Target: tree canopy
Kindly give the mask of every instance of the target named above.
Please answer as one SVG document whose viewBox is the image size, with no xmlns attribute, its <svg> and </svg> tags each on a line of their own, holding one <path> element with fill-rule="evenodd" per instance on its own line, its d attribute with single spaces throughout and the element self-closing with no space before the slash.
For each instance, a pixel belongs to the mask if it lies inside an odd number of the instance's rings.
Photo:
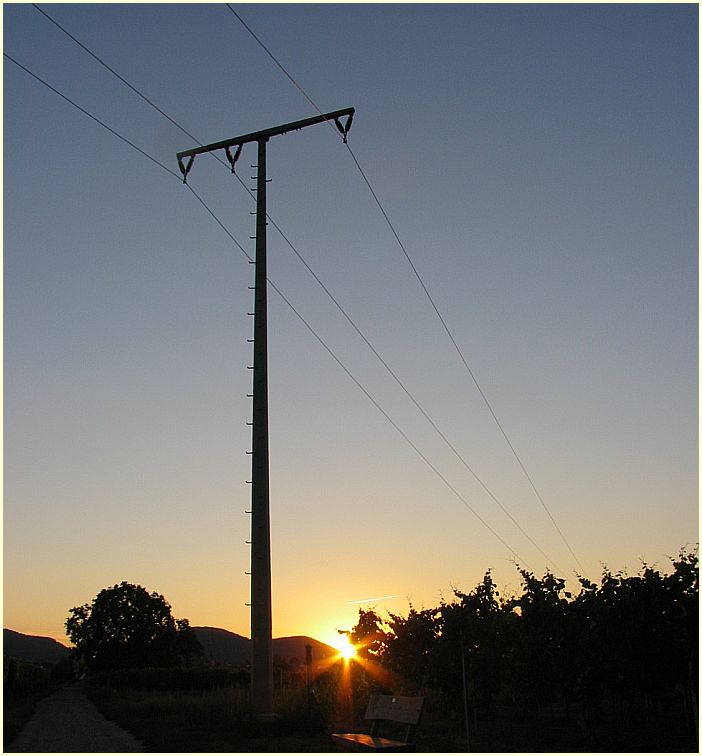
<svg viewBox="0 0 702 756">
<path fill-rule="evenodd" d="M 150 592 L 141 586 L 123 582 L 118 585 L 101 590 L 91 603 L 72 608 L 65 624 L 67 634 L 75 648 L 74 654 L 92 671 L 147 667 L 172 667 L 190 658 L 202 655 L 203 651 L 187 619 L 174 619 L 171 613 L 171 606 L 161 594 Z"/>
<path fill-rule="evenodd" d="M 372 609 L 360 609 L 358 622 L 349 635 L 358 646 L 361 659 L 371 659 L 400 676 L 409 691 L 432 689 L 443 692 L 449 701 L 460 702 L 463 684 L 463 666 L 473 705 L 488 710 L 496 699 L 507 700 L 529 708 L 578 701 L 591 711 L 606 701 L 658 704 L 697 687 L 698 649 L 698 559 L 696 551 L 683 551 L 672 560 L 673 571 L 667 575 L 644 563 L 636 576 L 604 569 L 599 586 L 581 576 L 579 594 L 568 592 L 564 580 L 548 572 L 541 578 L 521 568 L 522 596 L 501 597 L 488 570 L 479 586 L 466 594 L 454 588 L 454 599 L 432 609 L 418 610 L 411 606 L 406 617 L 392 614 L 383 619 Z"/>
</svg>

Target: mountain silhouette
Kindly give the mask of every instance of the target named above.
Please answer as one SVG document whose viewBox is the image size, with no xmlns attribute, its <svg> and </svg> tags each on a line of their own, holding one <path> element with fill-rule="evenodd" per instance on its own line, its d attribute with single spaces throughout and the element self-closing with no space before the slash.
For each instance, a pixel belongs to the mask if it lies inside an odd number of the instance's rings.
<svg viewBox="0 0 702 756">
<path fill-rule="evenodd" d="M 49 637 L 27 635 L 8 629 L 3 629 L 3 655 L 37 663 L 55 663 L 67 658 L 69 651 L 68 647 Z"/>
<path fill-rule="evenodd" d="M 312 658 L 315 662 L 331 656 L 336 656 L 340 653 L 337 649 L 307 636 L 291 636 L 273 639 L 273 655 L 289 661 L 297 661 L 304 664 L 306 657 L 306 645 L 312 645 Z"/>
<path fill-rule="evenodd" d="M 244 636 L 219 628 L 204 626 L 194 626 L 193 629 L 199 642 L 203 647 L 205 658 L 218 663 L 236 665 L 246 664 L 250 657 L 250 640 Z"/>
<path fill-rule="evenodd" d="M 248 665 L 251 657 L 251 642 L 249 638 L 220 628 L 197 626 L 192 628 L 205 651 L 205 658 L 216 663 L 238 666 Z M 40 663 L 55 663 L 67 658 L 69 651 L 68 647 L 51 638 L 24 634 L 8 629 L 3 630 L 3 655 L 26 661 Z M 292 662 L 304 663 L 306 658 L 306 645 L 312 646 L 312 659 L 316 662 L 337 654 L 337 650 L 330 646 L 307 636 L 291 636 L 273 639 L 273 656 Z"/>
<path fill-rule="evenodd" d="M 251 654 L 251 639 L 220 628 L 194 626 L 193 629 L 205 652 L 205 658 L 218 663 L 236 665 L 245 665 L 250 662 Z M 291 636 L 273 639 L 273 656 L 289 661 L 305 662 L 306 656 L 306 645 L 312 645 L 312 659 L 316 661 L 335 655 L 339 652 L 330 646 L 307 636 Z"/>
</svg>

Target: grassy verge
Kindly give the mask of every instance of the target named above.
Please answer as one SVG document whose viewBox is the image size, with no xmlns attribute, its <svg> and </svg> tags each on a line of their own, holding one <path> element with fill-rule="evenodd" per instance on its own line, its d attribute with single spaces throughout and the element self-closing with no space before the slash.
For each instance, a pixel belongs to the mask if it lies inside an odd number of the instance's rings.
<svg viewBox="0 0 702 756">
<path fill-rule="evenodd" d="M 281 716 L 274 725 L 261 725 L 251 716 L 248 690 L 232 688 L 203 691 L 158 691 L 114 690 L 104 685 L 86 686 L 86 691 L 104 715 L 134 735 L 152 752 L 329 752 L 334 750 L 329 733 L 333 731 L 359 731 L 366 728 L 361 716 L 354 725 L 318 710 L 315 716 L 308 714 L 304 690 L 276 692 L 274 709 Z M 575 710 L 567 717 L 564 712 L 546 710 L 539 713 L 527 713 L 510 706 L 495 706 L 490 714 L 470 723 L 471 751 L 487 752 L 697 752 L 695 737 L 684 727 L 675 725 L 664 716 L 655 719 L 604 712 L 585 727 L 579 712 Z M 430 697 L 425 703 L 425 713 L 417 730 L 417 752 L 466 752 L 465 722 L 461 714 L 448 715 L 443 705 L 434 703 Z"/>
<path fill-rule="evenodd" d="M 72 663 L 67 659 L 54 664 L 29 662 L 5 655 L 3 659 L 3 747 L 4 751 L 11 744 L 34 714 L 39 701 L 73 679 Z"/>
<path fill-rule="evenodd" d="M 324 752 L 330 750 L 330 741 L 319 717 L 308 716 L 305 699 L 300 693 L 288 693 L 276 696 L 274 708 L 281 716 L 273 725 L 264 726 L 255 721 L 250 712 L 248 691 L 233 688 L 210 691 L 157 691 L 113 690 L 105 686 L 88 683 L 86 692 L 106 718 L 113 721 L 142 741 L 148 750 L 154 752 Z"/>
<path fill-rule="evenodd" d="M 5 691 L 3 698 L 3 750 L 6 751 L 9 746 L 16 738 L 35 712 L 38 702 L 52 692 L 49 688 L 41 691 L 19 695 L 9 693 Z"/>
</svg>

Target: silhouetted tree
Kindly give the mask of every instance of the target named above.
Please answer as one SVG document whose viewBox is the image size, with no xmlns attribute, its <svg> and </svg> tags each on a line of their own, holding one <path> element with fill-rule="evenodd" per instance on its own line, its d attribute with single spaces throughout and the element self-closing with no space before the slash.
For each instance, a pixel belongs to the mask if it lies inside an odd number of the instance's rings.
<svg viewBox="0 0 702 756">
<path fill-rule="evenodd" d="M 71 609 L 65 624 L 67 634 L 75 647 L 74 653 L 92 671 L 147 667 L 171 667 L 204 653 L 187 619 L 175 620 L 171 614 L 171 607 L 162 595 L 147 592 L 142 586 L 123 583 L 101 590 L 92 603 Z"/>
<path fill-rule="evenodd" d="M 696 553 L 682 552 L 677 561 L 673 560 L 674 572 L 666 576 L 644 563 L 639 575 L 629 576 L 621 572 L 613 574 L 605 568 L 599 589 L 588 581 L 581 579 L 582 589 L 573 606 L 573 612 L 577 619 L 573 624 L 576 642 L 584 671 L 579 683 L 588 706 L 596 706 L 605 696 L 620 706 L 626 701 L 639 707 L 673 698 L 678 685 L 688 690 L 692 674 L 696 674 L 698 633 L 698 563 Z"/>
<path fill-rule="evenodd" d="M 350 642 L 356 646 L 358 656 L 375 661 L 382 661 L 387 650 L 389 635 L 384 628 L 385 623 L 372 608 L 368 610 L 359 609 L 359 619 L 357 623 L 348 634 Z"/>
<path fill-rule="evenodd" d="M 437 676 L 444 690 L 459 707 L 462 694 L 462 654 L 465 655 L 467 685 L 473 705 L 489 708 L 495 694 L 504 681 L 506 661 L 512 646 L 511 634 L 516 616 L 512 615 L 510 606 L 501 599 L 489 570 L 481 582 L 469 594 L 454 589 L 455 600 L 449 603 L 443 601 L 439 609 L 437 649 Z"/>
<path fill-rule="evenodd" d="M 605 707 L 646 709 L 673 705 L 685 695 L 687 710 L 695 712 L 698 674 L 698 598 L 699 578 L 697 550 L 681 552 L 668 575 L 644 563 L 638 575 L 612 574 L 606 567 L 598 584 L 580 576 L 577 596 L 566 590 L 565 580 L 547 571 L 542 578 L 521 569 L 522 594 L 508 601 L 501 598 L 488 570 L 480 584 L 467 594 L 454 589 L 455 599 L 436 608 L 418 611 L 411 607 L 407 616 L 389 614 L 387 621 L 371 610 L 359 612 L 359 621 L 350 635 L 353 642 L 361 646 L 360 655 L 385 665 L 413 687 L 431 687 L 446 694 L 446 701 L 461 702 L 461 649 L 465 655 L 468 690 L 475 707 L 486 710 L 499 692 L 503 700 L 538 709 L 553 703 L 565 704 L 567 714 L 571 703 L 581 702 L 586 719 L 593 720 Z"/>
<path fill-rule="evenodd" d="M 436 682 L 436 667 L 435 662 L 437 630 L 437 610 L 415 610 L 411 605 L 407 618 L 389 613 L 390 639 L 385 654 L 385 661 L 393 671 L 403 673 L 416 690 Z"/>
<path fill-rule="evenodd" d="M 520 569 L 524 594 L 513 602 L 520 615 L 519 630 L 516 640 L 513 689 L 518 697 L 526 704 L 537 707 L 552 703 L 569 690 L 572 685 L 570 670 L 568 626 L 568 607 L 571 594 L 565 590 L 565 581 L 548 571 L 541 580 L 531 573 Z"/>
</svg>

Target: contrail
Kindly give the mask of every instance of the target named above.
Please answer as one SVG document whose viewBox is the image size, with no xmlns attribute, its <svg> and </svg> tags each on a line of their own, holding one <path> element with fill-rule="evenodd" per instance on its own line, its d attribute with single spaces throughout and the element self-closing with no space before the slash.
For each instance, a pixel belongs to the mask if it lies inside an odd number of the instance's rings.
<svg viewBox="0 0 702 756">
<path fill-rule="evenodd" d="M 356 604 L 368 603 L 377 601 L 399 597 L 402 595 L 396 594 L 394 595 L 390 595 L 359 600 L 346 602 L 347 605 Z"/>
</svg>

